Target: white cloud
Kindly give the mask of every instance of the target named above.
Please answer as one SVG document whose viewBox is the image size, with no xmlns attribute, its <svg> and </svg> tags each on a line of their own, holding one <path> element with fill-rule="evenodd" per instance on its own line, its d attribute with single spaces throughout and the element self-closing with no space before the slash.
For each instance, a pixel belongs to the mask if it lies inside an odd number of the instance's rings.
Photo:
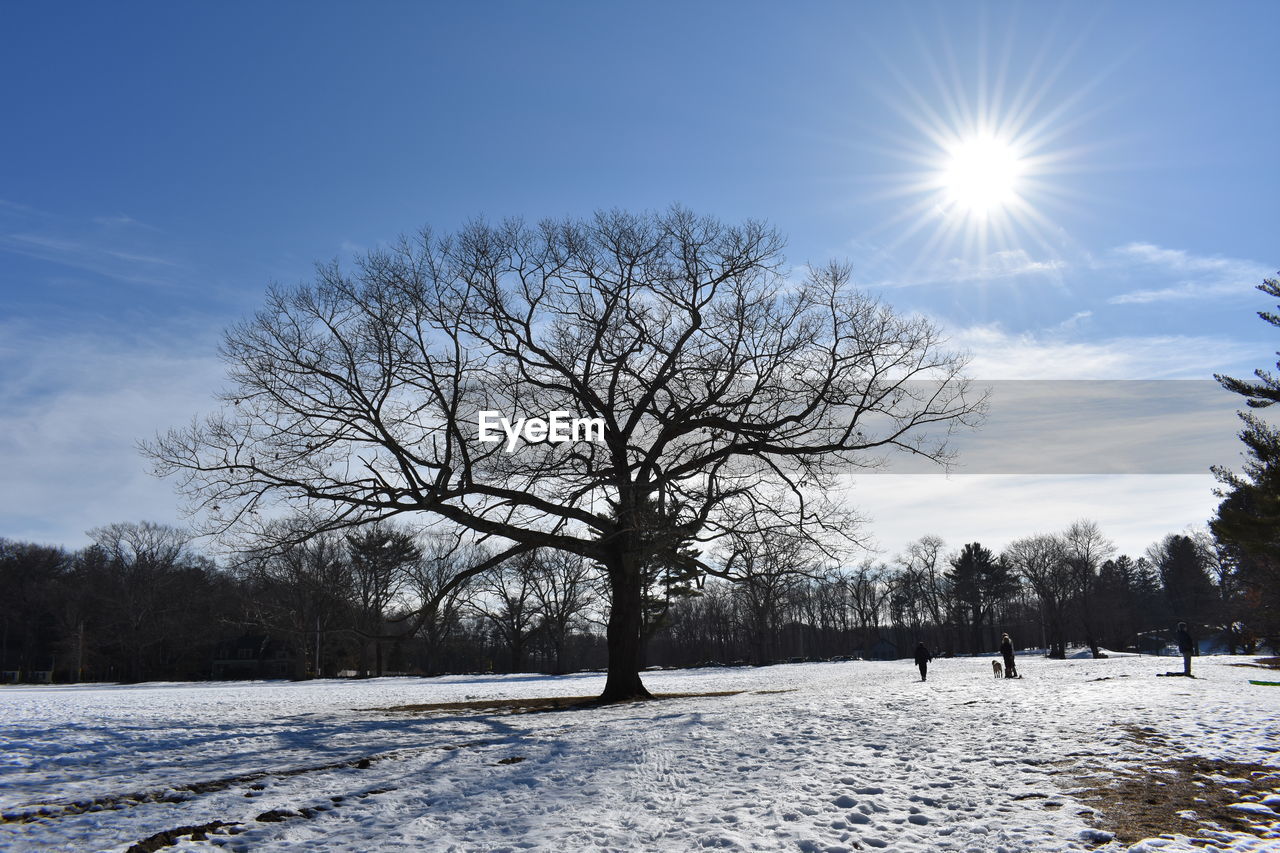
<svg viewBox="0 0 1280 853">
<path fill-rule="evenodd" d="M 148 519 L 179 524 L 178 501 L 171 483 L 153 479 L 135 443 L 214 408 L 213 394 L 222 383 L 223 369 L 215 354 L 214 336 L 207 331 L 148 330 L 136 335 L 113 329 L 113 335 L 84 333 L 49 335 L 29 325 L 9 323 L 0 326 L 0 357 L 5 365 L 0 377 L 0 469 L 5 472 L 6 489 L 0 491 L 0 536 L 75 546 L 85 544 L 84 530 L 115 521 Z"/>
<path fill-rule="evenodd" d="M 1061 327 L 1045 332 L 1011 333 L 997 323 L 977 325 L 947 331 L 952 345 L 974 353 L 968 374 L 983 379 L 1206 379 L 1216 372 L 1230 372 L 1256 356 L 1256 347 L 1222 338 L 1203 336 L 1165 335 L 1119 337 L 1086 341 L 1072 339 L 1065 334 L 1073 323 L 1085 319 L 1078 314 Z"/>
<path fill-rule="evenodd" d="M 996 251 L 975 264 L 958 258 L 953 258 L 946 262 L 951 274 L 948 280 L 960 282 L 967 281 L 1001 279 L 1025 276 L 1058 276 L 1068 265 L 1062 259 L 1035 260 L 1023 249 Z"/>
<path fill-rule="evenodd" d="M 976 260 L 967 258 L 952 257 L 924 269 L 909 271 L 902 279 L 881 281 L 877 287 L 900 287 L 936 284 L 960 284 L 1009 280 L 1019 278 L 1048 278 L 1054 283 L 1060 283 L 1064 272 L 1070 267 L 1065 260 L 1055 258 L 1036 260 L 1025 250 L 1021 248 L 994 252 Z"/>
<path fill-rule="evenodd" d="M 1078 312 L 1060 323 L 1055 329 L 1060 332 L 1066 332 L 1075 330 L 1084 325 L 1087 321 L 1093 317 L 1093 312 L 1088 310 Z"/>
<path fill-rule="evenodd" d="M 1163 248 L 1152 244 L 1135 242 L 1118 247 L 1111 252 L 1110 265 L 1139 270 L 1154 271 L 1161 276 L 1172 280 L 1169 286 L 1135 290 L 1110 297 L 1110 304 L 1147 304 L 1155 302 L 1208 298 L 1227 295 L 1246 295 L 1271 272 L 1266 266 L 1253 261 L 1217 256 L 1197 256 L 1181 250 Z"/>
<path fill-rule="evenodd" d="M 1017 538 L 1037 533 L 1057 532 L 1083 517 L 1097 521 L 1105 534 L 1114 540 L 1120 552 L 1139 557 L 1146 547 L 1166 535 L 1204 524 L 1217 506 L 1212 475 L 1197 475 L 981 476 L 883 475 L 856 477 L 848 495 L 851 504 L 868 517 L 870 531 L 886 557 L 902 552 L 908 544 L 927 534 L 941 535 L 949 549 L 958 549 L 966 542 L 978 541 L 997 552 Z"/>
</svg>

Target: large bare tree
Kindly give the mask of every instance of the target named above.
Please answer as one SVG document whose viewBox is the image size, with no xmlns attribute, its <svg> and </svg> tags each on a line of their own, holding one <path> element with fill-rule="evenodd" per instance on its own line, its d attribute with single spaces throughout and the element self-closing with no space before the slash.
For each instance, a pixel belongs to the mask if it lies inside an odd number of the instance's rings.
<svg viewBox="0 0 1280 853">
<path fill-rule="evenodd" d="M 146 447 L 161 474 L 174 474 L 214 530 L 252 529 L 277 499 L 301 506 L 322 530 L 411 514 L 466 531 L 492 548 L 492 559 L 457 574 L 457 584 L 497 562 L 544 547 L 579 555 L 603 565 L 610 589 L 606 701 L 648 696 L 640 677 L 643 578 L 656 554 L 718 572 L 709 543 L 730 532 L 764 535 L 777 529 L 816 540 L 857 536 L 852 518 L 827 496 L 851 469 L 875 464 L 892 448 L 941 460 L 947 428 L 974 419 L 983 403 L 962 380 L 963 359 L 945 351 L 935 328 L 924 319 L 902 317 L 851 286 L 849 268 L 835 263 L 791 276 L 777 231 L 755 221 L 732 226 L 676 208 L 661 214 L 598 213 L 588 220 L 470 225 L 451 237 L 424 233 L 363 257 L 352 271 L 322 265 L 314 285 L 270 291 L 265 309 L 224 335 L 231 382 L 222 413 L 160 437 Z M 603 420 L 603 440 L 567 442 L 482 442 L 477 427 L 481 411 L 499 411 L 512 420 L 560 411 Z"/>
</svg>

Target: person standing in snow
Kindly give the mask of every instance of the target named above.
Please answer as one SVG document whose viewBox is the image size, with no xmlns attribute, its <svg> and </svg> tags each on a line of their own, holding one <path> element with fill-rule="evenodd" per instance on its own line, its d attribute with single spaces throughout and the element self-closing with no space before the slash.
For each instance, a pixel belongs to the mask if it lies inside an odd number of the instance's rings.
<svg viewBox="0 0 1280 853">
<path fill-rule="evenodd" d="M 923 642 L 919 642 L 916 648 L 914 658 L 921 675 L 921 681 L 927 680 L 927 665 L 933 658 L 929 651 Z"/>
<path fill-rule="evenodd" d="M 1178 623 L 1177 640 L 1179 651 L 1183 658 L 1184 664 L 1183 676 L 1191 677 L 1191 657 L 1195 649 L 1195 643 L 1188 630 L 1185 622 Z"/>
<path fill-rule="evenodd" d="M 1004 633 L 1001 640 L 1000 650 L 1004 663 L 1004 670 L 1005 678 L 1017 678 L 1013 645 L 1008 634 Z"/>
</svg>

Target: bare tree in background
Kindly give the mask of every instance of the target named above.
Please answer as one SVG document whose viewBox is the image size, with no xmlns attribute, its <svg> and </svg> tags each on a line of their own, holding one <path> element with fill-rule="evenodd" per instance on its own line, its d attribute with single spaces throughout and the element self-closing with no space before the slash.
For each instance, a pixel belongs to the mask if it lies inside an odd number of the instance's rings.
<svg viewBox="0 0 1280 853">
<path fill-rule="evenodd" d="M 916 640 L 920 639 L 920 627 L 929 624 L 945 635 L 944 650 L 953 650 L 955 641 L 950 632 L 948 600 L 948 584 L 945 574 L 943 553 L 944 541 L 936 535 L 927 535 L 908 546 L 906 553 L 896 558 L 899 570 L 893 581 L 889 597 L 889 607 L 895 623 L 908 630 Z"/>
<path fill-rule="evenodd" d="M 222 350 L 231 372 L 222 413 L 160 437 L 146 447 L 160 475 L 173 474 L 214 532 L 259 528 L 260 508 L 280 500 L 306 509 L 323 531 L 411 514 L 460 529 L 495 547 L 489 561 L 457 573 L 452 586 L 506 559 L 551 547 L 602 564 L 610 589 L 606 702 L 649 696 L 640 678 L 644 570 L 651 557 L 681 542 L 710 542 L 730 532 L 764 536 L 781 530 L 816 542 L 858 538 L 853 518 L 826 497 L 852 469 L 876 465 L 892 449 L 942 460 L 947 429 L 974 421 L 984 405 L 962 379 L 963 359 L 944 350 L 938 332 L 923 318 L 903 318 L 852 287 L 849 267 L 831 263 L 793 281 L 776 231 L 755 221 L 731 226 L 678 208 L 662 214 L 600 213 L 588 220 L 470 225 L 452 237 L 427 233 L 363 257 L 352 271 L 323 265 L 313 286 L 271 290 L 264 310 L 226 333 Z M 493 409 L 513 419 L 561 411 L 604 420 L 603 442 L 503 444 L 479 441 L 477 415 Z M 712 574 L 715 566 L 685 549 L 681 561 Z"/>
<path fill-rule="evenodd" d="M 1096 522 L 1082 519 L 1072 524 L 1065 533 L 1063 538 L 1077 602 L 1081 625 L 1084 630 L 1086 643 L 1095 659 L 1101 657 L 1098 641 L 1099 633 L 1099 610 L 1097 606 L 1097 591 L 1100 566 L 1115 553 L 1115 547 L 1111 540 L 1104 536 Z"/>
<path fill-rule="evenodd" d="M 387 639 L 386 622 L 393 604 L 411 578 L 412 567 L 423 556 L 411 533 L 395 529 L 386 524 L 376 523 L 346 536 L 345 541 L 349 559 L 356 620 L 355 629 L 362 639 L 361 656 L 363 672 L 381 676 L 384 672 L 384 644 Z M 369 660 L 371 648 L 373 653 L 372 668 Z"/>
<path fill-rule="evenodd" d="M 590 561 L 579 555 L 561 551 L 542 550 L 535 553 L 530 579 L 532 597 L 539 623 L 538 629 L 550 648 L 553 670 L 557 675 L 565 672 L 564 659 L 567 640 L 571 630 L 598 598 L 598 570 Z"/>
<path fill-rule="evenodd" d="M 853 611 L 861 633 L 861 646 L 865 657 L 875 646 L 878 639 L 878 630 L 885 607 L 892 590 L 887 566 L 865 559 L 857 567 L 835 579 L 847 592 L 849 604 Z"/>
<path fill-rule="evenodd" d="M 294 651 L 294 678 L 324 674 L 328 659 L 325 651 L 336 633 L 347 629 L 352 603 L 351 567 L 341 538 L 333 533 L 323 532 L 271 551 L 248 553 L 242 567 L 244 578 L 257 592 L 250 598 L 251 620 L 277 634 L 287 637 Z M 295 528 L 300 522 L 276 522 L 282 528 Z M 282 531 L 270 535 L 291 538 Z"/>
<path fill-rule="evenodd" d="M 742 605 L 745 633 L 750 638 L 751 656 L 756 664 L 771 664 L 775 657 L 775 642 L 787 598 L 804 579 L 818 576 L 821 565 L 810 542 L 805 538 L 780 532 L 764 536 L 732 535 L 725 569 L 737 583 L 736 590 Z"/>
<path fill-rule="evenodd" d="M 422 640 L 425 647 L 424 669 L 429 673 L 443 672 L 446 668 L 446 652 L 459 630 L 463 613 L 468 607 L 476 586 L 475 577 L 466 575 L 470 567 L 486 563 L 489 556 L 482 549 L 462 547 L 451 536 L 433 535 L 425 538 L 421 545 L 421 556 L 410 568 L 409 592 L 418 608 L 412 631 Z"/>
<path fill-rule="evenodd" d="M 529 641 L 537 625 L 538 612 L 534 597 L 534 577 L 537 572 L 537 551 L 520 555 L 490 568 L 479 577 L 478 596 L 473 600 L 472 607 L 488 624 L 509 652 L 509 671 L 523 672 Z"/>
<path fill-rule="evenodd" d="M 185 601 L 181 593 L 181 579 L 175 569 L 193 557 L 187 549 L 192 535 L 187 531 L 154 522 L 119 522 L 88 531 L 90 537 L 106 558 L 106 571 L 99 578 L 103 625 L 102 642 L 116 649 L 123 664 L 122 679 L 133 681 L 143 679 L 149 658 L 166 641 L 168 632 L 182 620 Z"/>
<path fill-rule="evenodd" d="M 1040 534 L 1015 540 L 1004 550 L 1004 555 L 1013 569 L 1021 575 L 1039 598 L 1049 657 L 1065 659 L 1067 614 L 1072 601 L 1075 582 L 1066 544 L 1061 536 Z"/>
</svg>

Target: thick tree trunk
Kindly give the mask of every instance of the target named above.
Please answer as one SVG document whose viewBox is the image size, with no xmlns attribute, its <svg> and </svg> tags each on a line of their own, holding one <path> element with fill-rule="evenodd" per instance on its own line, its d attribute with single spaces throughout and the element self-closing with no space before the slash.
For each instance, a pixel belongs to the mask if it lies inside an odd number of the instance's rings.
<svg viewBox="0 0 1280 853">
<path fill-rule="evenodd" d="M 1062 629 L 1056 625 L 1050 627 L 1050 644 L 1049 657 L 1055 659 L 1065 659 L 1065 640 L 1062 633 Z"/>
<path fill-rule="evenodd" d="M 607 626 L 608 672 L 605 688 L 598 700 L 607 703 L 653 698 L 640 679 L 642 651 L 642 583 L 638 562 L 633 555 L 618 553 L 606 564 L 609 574 L 612 596 L 609 621 Z"/>
<path fill-rule="evenodd" d="M 510 672 L 517 673 L 524 671 L 524 645 L 523 638 L 517 629 L 511 641 L 510 664 Z"/>
<path fill-rule="evenodd" d="M 564 642 L 562 639 L 557 641 L 552 641 L 553 667 L 553 671 L 555 675 L 561 675 L 565 674 L 565 669 L 563 663 L 563 650 Z"/>
<path fill-rule="evenodd" d="M 308 670 L 307 666 L 309 654 L 308 643 L 305 632 L 299 632 L 291 637 L 293 642 L 291 668 L 293 681 L 300 681 L 308 678 Z"/>
</svg>

